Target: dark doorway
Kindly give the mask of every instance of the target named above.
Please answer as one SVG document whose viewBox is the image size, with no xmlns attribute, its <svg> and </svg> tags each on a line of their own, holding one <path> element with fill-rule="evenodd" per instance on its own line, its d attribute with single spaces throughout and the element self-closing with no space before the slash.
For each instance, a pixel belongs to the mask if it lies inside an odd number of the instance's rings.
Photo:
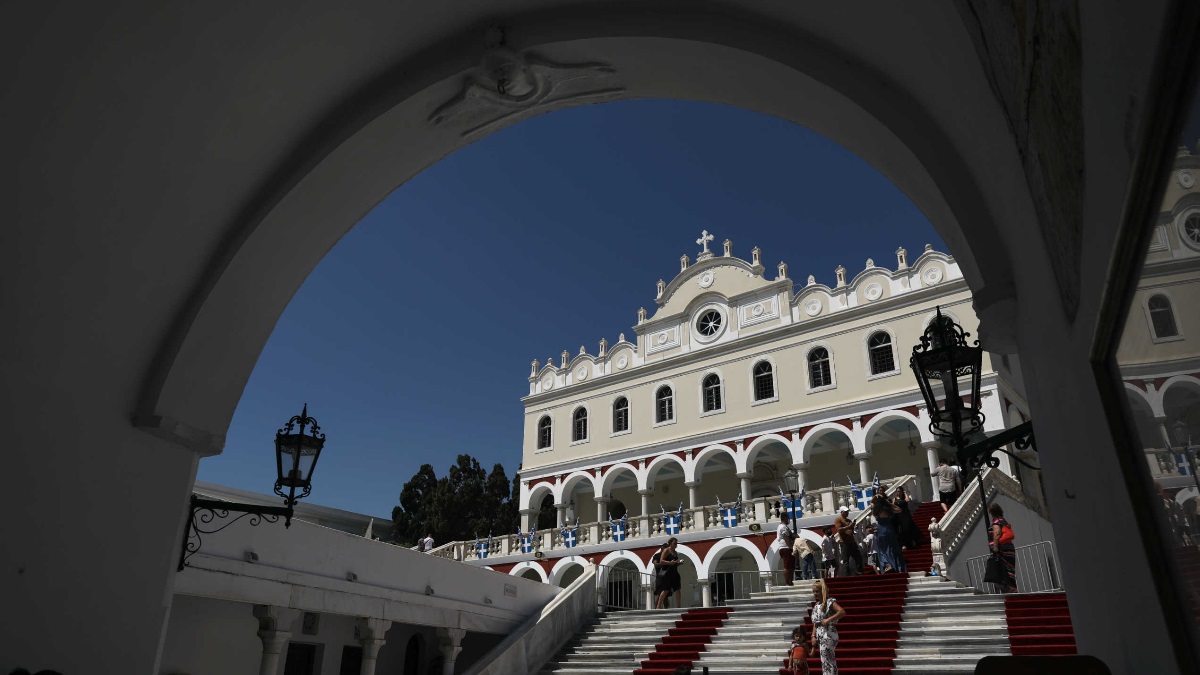
<svg viewBox="0 0 1200 675">
<path fill-rule="evenodd" d="M 413 635 L 407 643 L 405 657 L 403 675 L 419 675 L 420 661 L 420 653 L 422 642 L 420 635 Z"/>
<path fill-rule="evenodd" d="M 318 648 L 316 644 L 292 642 L 288 644 L 284 671 L 284 675 L 316 675 L 316 666 L 318 658 Z"/>
<path fill-rule="evenodd" d="M 344 646 L 342 650 L 341 659 L 339 670 L 339 675 L 360 675 L 363 657 L 362 648 L 357 646 Z"/>
</svg>

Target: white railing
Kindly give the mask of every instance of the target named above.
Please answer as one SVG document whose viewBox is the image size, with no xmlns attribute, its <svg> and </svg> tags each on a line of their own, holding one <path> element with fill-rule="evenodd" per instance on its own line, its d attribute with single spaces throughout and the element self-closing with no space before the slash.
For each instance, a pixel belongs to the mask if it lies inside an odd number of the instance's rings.
<svg viewBox="0 0 1200 675">
<path fill-rule="evenodd" d="M 1018 593 L 1037 593 L 1063 590 L 1061 571 L 1056 551 L 1052 542 L 1044 541 L 1029 545 L 1016 547 L 1016 563 L 1015 568 Z M 969 558 L 967 564 L 969 579 L 968 583 L 981 593 L 994 594 L 1000 593 L 1002 589 L 998 586 L 984 581 L 987 562 L 991 554 Z"/>
</svg>

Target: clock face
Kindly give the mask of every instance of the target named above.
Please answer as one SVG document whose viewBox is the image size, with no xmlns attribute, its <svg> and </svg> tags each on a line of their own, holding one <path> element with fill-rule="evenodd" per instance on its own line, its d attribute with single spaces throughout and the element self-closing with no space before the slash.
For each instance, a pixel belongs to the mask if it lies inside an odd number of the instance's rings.
<svg viewBox="0 0 1200 675">
<path fill-rule="evenodd" d="M 721 314 L 715 310 L 708 310 L 703 313 L 697 321 L 696 326 L 699 333 L 706 337 L 711 337 L 717 334 L 721 329 L 723 320 Z"/>
<path fill-rule="evenodd" d="M 1193 248 L 1200 249 L 1200 214 L 1191 214 L 1182 224 L 1181 233 L 1185 243 Z"/>
</svg>

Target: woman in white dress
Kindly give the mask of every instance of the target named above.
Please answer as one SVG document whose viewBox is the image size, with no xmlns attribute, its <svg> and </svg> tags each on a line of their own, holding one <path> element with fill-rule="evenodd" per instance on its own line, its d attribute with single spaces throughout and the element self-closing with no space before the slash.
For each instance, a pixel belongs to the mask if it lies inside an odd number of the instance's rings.
<svg viewBox="0 0 1200 675">
<path fill-rule="evenodd" d="M 816 601 L 812 609 L 811 617 L 814 628 L 812 640 L 813 645 L 819 649 L 823 675 L 837 675 L 838 671 L 835 655 L 835 650 L 838 643 L 838 635 L 836 624 L 845 614 L 843 608 L 837 603 L 836 599 L 828 597 L 828 589 L 824 580 L 818 580 L 813 585 L 812 590 Z"/>
</svg>

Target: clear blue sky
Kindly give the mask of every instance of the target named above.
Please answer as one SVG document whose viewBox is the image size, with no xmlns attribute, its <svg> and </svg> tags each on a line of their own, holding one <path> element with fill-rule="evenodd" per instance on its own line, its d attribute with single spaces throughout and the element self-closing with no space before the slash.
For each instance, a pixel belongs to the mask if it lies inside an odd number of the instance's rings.
<svg viewBox="0 0 1200 675">
<path fill-rule="evenodd" d="M 425 462 L 442 475 L 458 453 L 471 453 L 488 469 L 499 461 L 511 477 L 521 459 L 522 409 L 530 361 L 586 347 L 594 354 L 601 336 L 613 342 L 622 331 L 632 340 L 638 306 L 653 311 L 656 280 L 674 278 L 682 253 L 695 258 L 700 230 L 733 240 L 734 254 L 749 260 L 751 247 L 760 246 L 769 275 L 782 259 L 800 285 L 810 273 L 831 286 L 839 262 L 854 276 L 869 258 L 894 269 L 896 247 L 904 245 L 914 259 L 927 242 L 946 250 L 926 218 L 892 183 L 856 156 L 818 134 L 774 118 L 720 105 L 675 101 L 635 101 L 583 107 L 544 115 L 502 131 L 453 154 L 396 190 L 335 246 L 301 287 L 267 344 L 234 415 L 223 454 L 200 461 L 199 479 L 269 494 L 274 479 L 273 434 L 305 401 L 328 435 L 309 502 L 389 517 L 403 483 Z"/>
</svg>

